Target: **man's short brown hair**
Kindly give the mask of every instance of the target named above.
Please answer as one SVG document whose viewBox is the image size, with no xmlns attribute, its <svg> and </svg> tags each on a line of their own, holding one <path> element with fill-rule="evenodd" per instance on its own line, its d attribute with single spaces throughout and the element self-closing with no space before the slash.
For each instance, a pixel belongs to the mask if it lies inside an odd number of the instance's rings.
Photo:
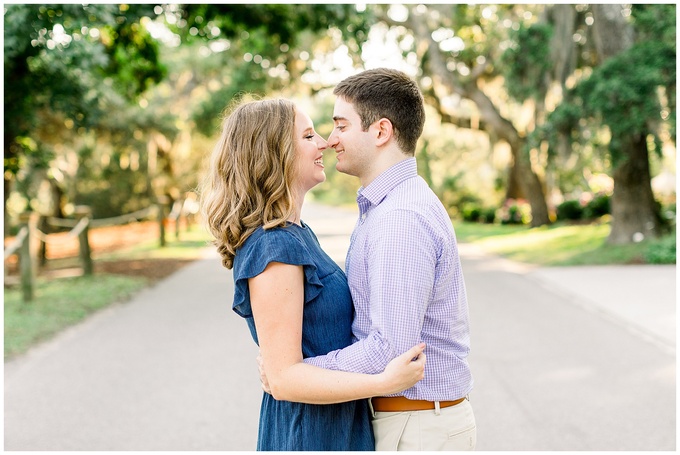
<svg viewBox="0 0 680 455">
<path fill-rule="evenodd" d="M 388 118 L 392 123 L 398 145 L 405 154 L 414 156 L 417 142 L 423 130 L 425 117 L 423 97 L 416 83 L 411 78 L 401 71 L 384 68 L 379 68 L 365 71 L 347 78 L 340 82 L 335 88 L 333 93 L 351 103 L 360 117 L 362 130 L 366 131 L 371 124 L 382 118 Z"/>
</svg>

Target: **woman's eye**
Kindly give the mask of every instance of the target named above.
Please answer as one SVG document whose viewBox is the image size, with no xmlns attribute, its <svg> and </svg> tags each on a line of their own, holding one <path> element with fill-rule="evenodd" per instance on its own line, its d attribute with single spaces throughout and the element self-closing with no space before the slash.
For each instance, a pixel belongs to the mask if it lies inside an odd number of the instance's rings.
<svg viewBox="0 0 680 455">
<path fill-rule="evenodd" d="M 308 135 L 304 137 L 306 138 L 304 139 L 306 139 L 310 140 L 314 138 L 314 135 Z"/>
</svg>

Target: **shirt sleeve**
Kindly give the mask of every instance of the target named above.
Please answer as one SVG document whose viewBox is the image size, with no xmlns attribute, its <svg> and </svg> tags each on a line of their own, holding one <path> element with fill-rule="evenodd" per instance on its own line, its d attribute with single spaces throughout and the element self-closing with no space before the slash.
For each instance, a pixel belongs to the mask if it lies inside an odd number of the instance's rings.
<svg viewBox="0 0 680 455">
<path fill-rule="evenodd" d="M 397 209 L 384 214 L 372 224 L 372 228 L 366 239 L 366 257 L 353 259 L 366 263 L 372 326 L 367 337 L 345 348 L 331 352 L 323 356 L 305 359 L 306 362 L 323 368 L 373 374 L 382 372 L 389 361 L 421 341 L 421 332 L 428 303 L 433 293 L 436 266 L 441 251 L 432 227 L 421 215 L 409 210 Z"/>
</svg>

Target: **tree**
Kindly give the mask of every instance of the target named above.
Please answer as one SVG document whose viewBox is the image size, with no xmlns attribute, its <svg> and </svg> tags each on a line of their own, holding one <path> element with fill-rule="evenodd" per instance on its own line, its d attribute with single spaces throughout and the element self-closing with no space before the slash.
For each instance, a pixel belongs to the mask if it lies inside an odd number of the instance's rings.
<svg viewBox="0 0 680 455">
<path fill-rule="evenodd" d="M 4 7 L 4 189 L 5 233 L 7 233 L 7 199 L 11 190 L 11 184 L 20 170 L 32 167 L 47 168 L 53 154 L 36 140 L 40 126 L 39 116 L 58 114 L 67 129 L 83 132 L 91 130 L 110 117 L 112 95 L 115 100 L 134 101 L 136 97 L 163 76 L 165 70 L 159 65 L 156 43 L 139 23 L 141 18 L 154 13 L 151 5 L 27 5 L 13 4 Z"/>
<path fill-rule="evenodd" d="M 302 74 L 309 70 L 314 50 L 332 29 L 338 31 L 357 47 L 366 39 L 370 25 L 365 15 L 357 14 L 354 5 L 334 4 L 185 4 L 172 11 L 174 25 L 172 29 L 178 33 L 186 43 L 205 42 L 212 43 L 211 49 L 220 75 L 215 84 L 220 86 L 197 110 L 194 117 L 197 126 L 202 133 L 207 134 L 214 132 L 221 113 L 229 101 L 243 93 L 259 95 L 280 91 L 290 92 L 303 91 Z M 311 87 L 312 92 L 320 87 Z"/>
<path fill-rule="evenodd" d="M 656 237 L 662 233 L 663 225 L 650 185 L 649 150 L 650 143 L 660 153 L 662 136 L 670 135 L 669 140 L 675 141 L 675 88 L 676 82 L 675 5 L 634 5 L 632 11 L 621 5 L 592 5 L 593 31 L 597 62 L 589 76 L 582 78 L 570 92 L 568 99 L 562 103 L 552 116 L 555 124 L 578 134 L 583 131 L 578 121 L 582 118 L 607 129 L 610 136 L 607 151 L 611 161 L 614 190 L 612 197 L 612 227 L 608 243 L 628 243 L 647 237 Z"/>
<path fill-rule="evenodd" d="M 391 27 L 400 27 L 414 39 L 409 51 L 416 54 L 422 71 L 421 78 L 423 87 L 433 87 L 426 91 L 428 101 L 442 113 L 442 118 L 465 126 L 471 123 L 459 118 L 453 112 L 443 112 L 439 98 L 452 95 L 469 100 L 476 106 L 481 120 L 480 125 L 493 139 L 506 141 L 511 148 L 513 160 L 509 181 L 516 181 L 519 191 L 530 203 L 532 215 L 531 226 L 540 226 L 550 222 L 542 183 L 532 166 L 530 157 L 526 150 L 526 132 L 512 121 L 512 109 L 500 109 L 502 105 L 508 106 L 509 99 L 502 89 L 495 87 L 496 96 L 490 95 L 490 88 L 499 77 L 502 44 L 508 37 L 508 28 L 502 21 L 508 21 L 512 25 L 522 21 L 523 14 L 512 7 L 497 7 L 493 5 L 417 5 L 409 6 L 407 17 L 396 20 L 390 16 L 390 9 L 376 8 L 376 16 Z"/>
</svg>

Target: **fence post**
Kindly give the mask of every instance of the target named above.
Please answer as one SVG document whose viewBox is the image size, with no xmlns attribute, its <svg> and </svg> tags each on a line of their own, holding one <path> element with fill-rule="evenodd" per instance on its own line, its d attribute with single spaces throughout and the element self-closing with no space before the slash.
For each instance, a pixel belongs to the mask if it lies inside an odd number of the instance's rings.
<svg viewBox="0 0 680 455">
<path fill-rule="evenodd" d="M 36 212 L 24 212 L 19 215 L 20 225 L 26 228 L 27 231 L 19 249 L 19 259 L 21 282 L 23 301 L 26 302 L 33 300 L 35 292 L 35 278 L 36 274 L 32 258 L 31 243 L 31 239 L 34 234 L 33 225 L 36 220 Z"/>
<path fill-rule="evenodd" d="M 173 208 L 173 212 L 177 210 L 176 216 L 175 219 L 175 238 L 178 242 L 180 239 L 180 223 L 182 214 L 183 200 L 179 199 L 177 199 L 174 203 Z"/>
<path fill-rule="evenodd" d="M 158 217 L 159 226 L 160 242 L 160 246 L 163 247 L 166 245 L 166 231 L 165 226 L 166 222 L 166 218 L 168 211 L 169 198 L 165 195 L 161 195 L 157 197 Z"/>
<path fill-rule="evenodd" d="M 81 205 L 74 208 L 74 214 L 77 221 L 87 218 L 88 222 L 83 229 L 78 235 L 80 248 L 79 249 L 79 253 L 83 269 L 84 275 L 88 276 L 93 274 L 93 263 L 91 255 L 91 250 L 89 242 L 89 222 L 92 218 L 92 211 L 90 207 Z"/>
</svg>

